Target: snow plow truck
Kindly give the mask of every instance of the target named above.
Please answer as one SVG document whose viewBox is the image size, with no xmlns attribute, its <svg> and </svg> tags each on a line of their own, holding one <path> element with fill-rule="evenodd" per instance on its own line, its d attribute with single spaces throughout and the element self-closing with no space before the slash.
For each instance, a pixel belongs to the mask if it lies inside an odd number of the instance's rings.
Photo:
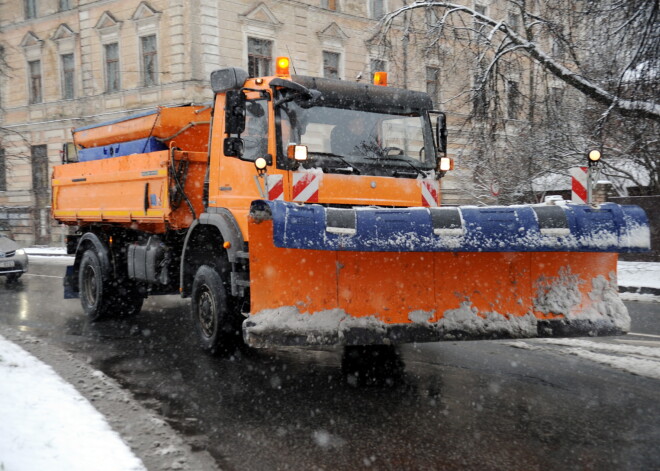
<svg viewBox="0 0 660 471">
<path fill-rule="evenodd" d="M 191 299 L 192 318 L 203 349 L 212 352 L 227 349 L 241 340 L 251 346 L 381 345 L 463 339 L 516 338 L 621 334 L 629 329 L 629 315 L 618 294 L 616 275 L 618 253 L 649 249 L 649 222 L 641 208 L 607 203 L 599 205 L 442 206 L 440 180 L 453 166 L 447 155 L 446 115 L 434 110 L 428 94 L 387 86 L 384 74 L 376 73 L 373 85 L 289 74 L 287 58 L 277 58 L 274 76 L 250 78 L 240 67 L 215 70 L 209 80 L 215 97 L 209 105 L 162 106 L 154 111 L 72 130 L 79 161 L 57 165 L 52 176 L 52 215 L 58 222 L 78 227 L 67 241 L 67 250 L 76 256 L 65 277 L 65 297 L 80 297 L 82 308 L 90 320 L 138 313 L 146 296 L 176 293 Z"/>
</svg>

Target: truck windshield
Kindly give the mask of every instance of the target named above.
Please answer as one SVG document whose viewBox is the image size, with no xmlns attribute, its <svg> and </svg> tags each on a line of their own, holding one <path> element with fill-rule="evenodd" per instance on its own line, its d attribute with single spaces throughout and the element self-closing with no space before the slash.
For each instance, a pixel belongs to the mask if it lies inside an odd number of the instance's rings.
<svg viewBox="0 0 660 471">
<path fill-rule="evenodd" d="M 354 106 L 349 109 L 324 106 L 302 106 L 294 100 L 281 103 L 276 111 L 278 119 L 278 167 L 287 168 L 286 148 L 290 144 L 299 144 L 308 146 L 308 160 L 301 164 L 306 168 L 320 168 L 327 172 L 409 177 L 415 178 L 435 168 L 435 154 L 430 125 L 425 112 L 411 112 L 404 114 L 390 114 L 381 110 L 358 109 Z"/>
</svg>

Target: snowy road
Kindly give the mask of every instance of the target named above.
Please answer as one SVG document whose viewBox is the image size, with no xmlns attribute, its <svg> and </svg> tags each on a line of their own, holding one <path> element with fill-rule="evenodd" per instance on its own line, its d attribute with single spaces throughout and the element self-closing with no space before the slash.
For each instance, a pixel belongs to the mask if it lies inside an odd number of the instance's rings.
<svg viewBox="0 0 660 471">
<path fill-rule="evenodd" d="M 593 339 L 457 342 L 404 346 L 390 363 L 391 369 L 374 385 L 357 387 L 342 375 L 340 350 L 285 349 L 242 352 L 231 359 L 213 359 L 201 354 L 194 344 L 187 303 L 174 297 L 149 299 L 138 318 L 90 325 L 82 318 L 77 300 L 61 300 L 61 266 L 35 264 L 20 286 L 0 290 L 3 323 L 40 337 L 71 352 L 124 385 L 146 405 L 164 416 L 197 449 L 208 449 L 222 469 L 603 469 L 653 469 L 660 463 L 660 404 L 657 393 L 660 388 L 660 303 L 629 303 L 635 335 Z"/>
</svg>

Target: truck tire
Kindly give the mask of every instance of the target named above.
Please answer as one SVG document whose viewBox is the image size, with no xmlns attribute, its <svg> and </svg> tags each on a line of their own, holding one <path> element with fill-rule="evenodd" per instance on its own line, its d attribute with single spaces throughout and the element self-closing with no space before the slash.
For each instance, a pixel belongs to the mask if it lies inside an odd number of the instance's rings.
<svg viewBox="0 0 660 471">
<path fill-rule="evenodd" d="M 196 272 L 192 287 L 192 316 L 202 349 L 211 354 L 224 354 L 233 352 L 240 341 L 240 324 L 237 325 L 235 313 L 232 308 L 232 303 L 228 296 L 221 277 L 216 268 L 203 264 Z"/>
<path fill-rule="evenodd" d="M 81 304 L 84 312 L 91 321 L 96 321 L 114 317 L 129 316 L 137 314 L 141 309 L 144 298 L 130 279 L 118 286 L 112 286 L 109 280 L 104 280 L 102 267 L 97 253 L 92 249 L 88 249 L 83 253 L 79 270 L 79 289 Z"/>
<path fill-rule="evenodd" d="M 79 269 L 79 284 L 81 304 L 84 312 L 91 321 L 96 321 L 101 319 L 107 317 L 110 305 L 110 287 L 104 284 L 102 268 L 98 255 L 93 249 L 88 249 L 83 254 Z"/>
</svg>

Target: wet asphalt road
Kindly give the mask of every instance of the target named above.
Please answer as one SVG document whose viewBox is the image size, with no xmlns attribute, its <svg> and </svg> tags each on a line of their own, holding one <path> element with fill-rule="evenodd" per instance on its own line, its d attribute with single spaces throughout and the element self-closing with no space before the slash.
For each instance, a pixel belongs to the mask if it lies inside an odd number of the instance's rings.
<svg viewBox="0 0 660 471">
<path fill-rule="evenodd" d="M 242 350 L 231 358 L 212 358 L 198 351 L 189 318 L 189 303 L 176 297 L 157 297 L 147 300 L 141 314 L 135 318 L 91 324 L 83 318 L 78 300 L 62 300 L 61 282 L 64 264 L 55 259 L 31 264 L 31 273 L 14 286 L 0 285 L 0 322 L 49 340 L 84 359 L 131 390 L 136 397 L 165 416 L 195 447 L 208 449 L 224 470 L 318 469 L 335 470 L 376 469 L 381 470 L 444 469 L 561 470 L 660 469 L 660 380 L 636 375 L 565 353 L 558 347 L 528 349 L 507 341 L 449 342 L 401 347 L 373 381 L 363 385 L 341 371 L 341 349 L 315 350 L 296 349 Z M 652 347 L 660 354 L 660 303 L 628 303 L 633 317 L 633 331 L 658 336 L 594 339 L 589 342 Z"/>
</svg>

